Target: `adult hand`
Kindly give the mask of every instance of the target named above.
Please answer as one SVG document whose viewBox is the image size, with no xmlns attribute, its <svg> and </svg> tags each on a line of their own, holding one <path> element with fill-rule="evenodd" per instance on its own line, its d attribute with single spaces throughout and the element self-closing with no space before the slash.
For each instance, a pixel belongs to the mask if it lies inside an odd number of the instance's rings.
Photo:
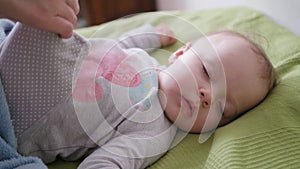
<svg viewBox="0 0 300 169">
<path fill-rule="evenodd" d="M 7 18 L 12 20 L 21 22 L 28 25 L 49 31 L 59 34 L 63 38 L 68 38 L 72 36 L 73 29 L 77 22 L 77 16 L 76 16 L 79 12 L 79 5 L 78 0 L 0 0 L 0 15 Z"/>
</svg>

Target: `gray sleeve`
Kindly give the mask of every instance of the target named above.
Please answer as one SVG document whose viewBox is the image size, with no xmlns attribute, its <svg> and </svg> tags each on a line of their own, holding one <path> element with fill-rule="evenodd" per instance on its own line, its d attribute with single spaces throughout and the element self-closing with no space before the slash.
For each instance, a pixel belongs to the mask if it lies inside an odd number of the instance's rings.
<svg viewBox="0 0 300 169">
<path fill-rule="evenodd" d="M 110 140 L 105 144 L 100 147 L 91 154 L 80 164 L 79 169 L 87 169 L 110 168 L 119 168 L 140 169 L 145 168 L 155 162 L 161 157 L 168 151 L 176 133 L 176 127 L 168 122 L 167 119 L 160 116 L 155 120 L 148 123 L 148 125 L 144 125 L 143 123 L 137 123 L 129 120 L 125 122 L 120 127 L 119 125 L 118 135 Z M 151 120 L 150 117 L 145 118 L 143 117 L 145 121 Z M 151 116 L 149 112 L 149 116 Z"/>
<path fill-rule="evenodd" d="M 100 168 L 113 169 L 121 169 L 125 168 L 132 169 L 140 169 L 145 168 L 153 163 L 159 159 L 164 153 L 156 154 L 152 156 L 148 156 L 142 157 L 145 151 L 149 151 L 149 145 L 144 144 L 139 141 L 135 142 L 130 142 L 125 138 L 121 136 L 111 140 L 104 146 L 100 147 L 91 154 L 79 165 L 78 169 L 96 169 Z M 140 157 L 133 157 L 138 156 Z"/>
<path fill-rule="evenodd" d="M 161 47 L 160 38 L 159 39 L 159 34 L 157 34 L 154 27 L 150 25 L 146 25 L 139 27 L 123 34 L 120 38 L 118 38 L 119 45 L 123 48 L 127 49 L 130 48 L 140 48 L 145 50 L 148 52 L 150 52 Z"/>
</svg>

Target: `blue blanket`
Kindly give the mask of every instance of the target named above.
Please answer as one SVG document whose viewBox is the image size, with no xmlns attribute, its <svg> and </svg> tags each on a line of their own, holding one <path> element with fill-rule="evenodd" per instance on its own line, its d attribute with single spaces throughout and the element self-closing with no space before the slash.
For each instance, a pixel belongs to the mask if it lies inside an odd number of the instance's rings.
<svg viewBox="0 0 300 169">
<path fill-rule="evenodd" d="M 9 109 L 7 103 L 5 95 L 2 84 L 0 78 L 0 169 L 43 169 L 47 168 L 40 159 L 39 159 L 35 157 L 24 157 L 19 154 L 16 150 L 17 146 L 12 124 L 10 117 Z M 5 38 L 9 33 L 12 29 L 14 25 L 14 23 L 8 20 L 4 19 L 0 19 L 0 44 L 4 43 Z"/>
</svg>

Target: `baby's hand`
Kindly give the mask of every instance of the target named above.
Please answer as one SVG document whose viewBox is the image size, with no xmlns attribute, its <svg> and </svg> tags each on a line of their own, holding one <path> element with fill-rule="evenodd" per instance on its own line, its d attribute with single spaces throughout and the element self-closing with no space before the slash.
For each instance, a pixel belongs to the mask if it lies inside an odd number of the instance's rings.
<svg viewBox="0 0 300 169">
<path fill-rule="evenodd" d="M 173 36 L 174 35 L 172 30 L 170 28 L 163 24 L 161 24 L 155 27 L 155 28 L 157 35 L 158 33 L 160 37 L 160 41 L 163 48 L 164 47 L 168 46 L 172 44 L 176 41 Z"/>
</svg>

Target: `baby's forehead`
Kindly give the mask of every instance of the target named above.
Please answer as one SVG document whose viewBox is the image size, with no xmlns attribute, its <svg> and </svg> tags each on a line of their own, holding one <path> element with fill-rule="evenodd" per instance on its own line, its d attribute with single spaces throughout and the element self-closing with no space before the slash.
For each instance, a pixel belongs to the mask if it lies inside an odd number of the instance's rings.
<svg viewBox="0 0 300 169">
<path fill-rule="evenodd" d="M 203 53 L 205 51 L 209 50 L 213 50 L 218 53 L 225 50 L 226 51 L 233 51 L 247 49 L 251 49 L 252 47 L 251 43 L 246 39 L 238 34 L 233 33 L 229 32 L 219 32 L 217 33 L 216 33 L 201 37 L 191 43 L 192 45 L 191 49 L 195 52 Z"/>
<path fill-rule="evenodd" d="M 209 37 L 216 37 L 231 38 L 237 38 L 247 40 L 247 38 L 243 35 L 237 32 L 231 31 L 222 31 L 218 32 L 215 32 L 204 36 Z"/>
<path fill-rule="evenodd" d="M 192 44 L 196 44 L 199 41 L 203 41 L 216 42 L 227 41 L 225 42 L 229 43 L 236 40 L 246 42 L 245 44 L 249 45 L 251 44 L 249 39 L 245 36 L 237 32 L 231 31 L 223 31 L 219 32 L 216 32 L 209 34 L 203 36 L 195 40 Z"/>
</svg>

